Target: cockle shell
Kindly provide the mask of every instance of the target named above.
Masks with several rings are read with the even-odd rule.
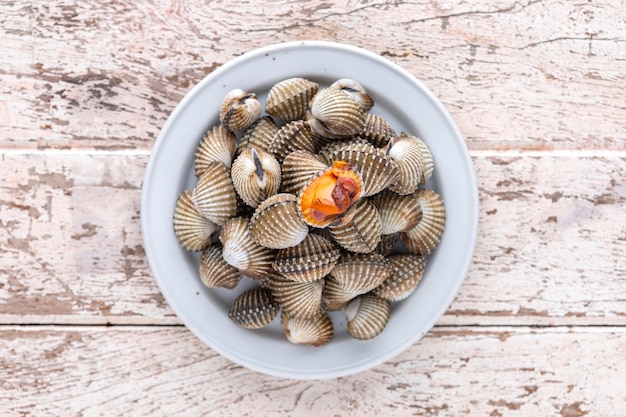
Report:
[[[370,145],[368,141],[364,139],[356,137],[350,140],[333,141],[328,143],[319,151],[317,155],[320,160],[324,163],[331,166],[334,160],[330,157],[335,153],[349,147],[359,145]]]
[[[237,211],[237,196],[227,167],[221,161],[208,164],[204,172],[198,181],[193,191],[192,198],[195,206],[202,215],[220,226],[224,225],[228,220],[236,215]]]
[[[280,309],[278,305],[271,295],[271,291],[267,288],[255,287],[239,295],[231,305],[228,315],[230,319],[240,326],[249,329],[258,329],[267,326],[277,315]]]
[[[260,244],[268,248],[277,249],[281,249],[297,245],[305,239],[308,233],[308,226],[301,218],[298,212],[297,203],[297,198],[294,194],[280,193],[272,196],[263,201],[256,209],[251,219],[251,230],[253,238]]]
[[[392,302],[399,301],[404,299],[414,292],[424,273],[426,262],[426,258],[417,255],[407,254],[399,254],[386,257],[391,265],[392,271],[391,275],[383,283],[373,290],[374,294],[382,298]]]
[[[381,219],[377,209],[372,203],[364,199],[355,204],[350,220],[337,225],[332,225],[328,228],[335,241],[345,249],[352,252],[365,253],[371,253],[377,246],[381,238]]]
[[[246,129],[258,119],[261,113],[261,105],[256,95],[241,89],[233,89],[227,93],[223,100],[219,113],[220,122],[225,128],[231,131],[237,131]]]
[[[250,222],[247,218],[237,217],[228,221],[222,229],[219,238],[223,245],[222,256],[227,263],[238,269],[241,273],[262,283],[273,273],[272,263],[276,252],[260,245],[253,239],[250,230]]]
[[[330,275],[325,278],[325,285],[322,294],[322,298],[325,305],[326,305],[327,311],[337,311],[343,309],[347,304],[350,301],[360,294],[351,290],[343,288],[339,281]]]
[[[407,137],[412,139],[416,142],[419,147],[422,161],[422,175],[420,179],[420,184],[425,184],[431,177],[433,173],[434,169],[434,160],[431,152],[429,148],[423,140],[413,135],[409,134],[405,132],[401,132],[401,137]]]
[[[201,177],[208,165],[214,162],[222,162],[226,167],[230,167],[235,151],[237,144],[237,139],[235,135],[220,125],[218,125],[207,131],[200,143],[195,154],[194,169],[197,177]]]
[[[227,263],[222,256],[222,251],[220,247],[214,246],[209,246],[202,253],[199,263],[199,275],[202,282],[209,288],[222,288],[233,289],[239,282],[241,278],[241,274],[238,269]]]
[[[297,120],[290,122],[281,127],[274,137],[267,151],[275,154],[278,160],[282,161],[288,153],[299,150],[305,150],[310,152],[314,152],[316,148],[315,143],[312,137],[309,125],[304,120]]]
[[[309,319],[317,317],[326,312],[326,307],[322,299],[322,293],[325,283],[323,279],[310,282],[298,282],[275,275],[269,281],[269,286],[273,296],[284,312],[293,317],[305,318]]]
[[[389,302],[373,294],[364,294],[351,301],[346,307],[347,330],[350,335],[359,340],[371,340],[380,334],[384,329],[388,323],[391,311]]]
[[[240,198],[248,205],[255,208],[266,198],[277,193],[280,187],[281,175],[281,170],[279,162],[269,153],[261,150],[257,150],[254,146],[249,146],[236,158],[232,165],[231,172],[231,176],[233,184]]]
[[[372,198],[372,202],[377,208],[381,218],[381,234],[387,235],[410,230],[418,224],[422,217],[422,212],[421,207],[417,199],[411,195],[401,195],[389,190],[384,190]]]
[[[415,137],[409,136],[398,136],[391,139],[388,144],[386,150],[387,154],[396,162],[399,174],[398,180],[389,186],[390,189],[399,194],[405,195],[415,192],[423,177],[424,177],[423,170],[422,147]]]
[[[375,253],[367,254],[357,254],[349,253],[342,256],[330,273],[338,282],[343,289],[353,294],[364,294],[374,289],[390,276],[392,271],[391,266],[387,260],[381,255]]]
[[[268,116],[263,116],[253,123],[243,134],[237,147],[237,154],[239,154],[248,146],[253,146],[259,150],[267,151],[270,145],[279,129],[278,127],[272,118]]]
[[[321,89],[311,101],[310,117],[308,121],[313,131],[324,137],[331,138],[344,138],[353,136],[359,133],[362,129],[365,122],[365,118],[364,114],[355,101],[346,93],[340,89],[332,88]]]
[[[353,144],[349,144],[338,149],[334,149],[327,155],[329,162],[344,161],[351,165],[361,176],[363,181],[363,196],[367,197],[375,194],[386,188],[398,179],[399,173],[395,163],[392,158],[387,155],[384,150],[377,148],[366,142],[360,142]]]
[[[342,161],[337,161],[325,172],[312,178],[301,190],[298,197],[298,209],[304,220],[308,225],[320,228],[327,227],[349,210],[350,206],[360,199],[362,194],[362,181],[359,175],[354,171],[350,165]]]
[[[365,123],[363,129],[359,132],[358,136],[366,140],[378,148],[382,148],[388,143],[390,139],[397,135],[391,125],[387,120],[380,116],[372,113],[367,113],[365,116]]]
[[[311,320],[294,317],[291,317],[287,314],[283,313],[281,316],[281,323],[285,331],[286,337],[291,343],[298,344],[307,344],[314,347],[318,347],[327,344],[332,339],[334,331],[333,324],[329,316],[325,314]]]
[[[382,235],[379,244],[375,247],[375,252],[380,254],[384,256],[388,256],[392,251],[397,243],[400,239],[400,232],[387,235]]]
[[[420,205],[422,212],[422,219],[415,227],[405,232],[401,233],[401,239],[406,248],[411,252],[418,255],[428,255],[438,244],[445,229],[446,213],[444,204],[440,196],[435,192],[429,189],[420,189],[413,195],[417,200]]]
[[[344,78],[336,81],[330,85],[330,88],[336,88],[341,90],[347,93],[358,105],[362,112],[366,112],[370,110],[374,105],[374,100],[371,95],[369,95],[363,86],[354,80],[346,78]]]
[[[309,234],[300,244],[292,247],[279,250],[272,264],[275,270],[290,280],[301,282],[310,282],[319,280],[328,274],[333,268],[340,256],[340,251],[333,242],[321,236],[313,234]]]
[[[282,187],[284,192],[298,195],[303,186],[307,184],[316,174],[320,174],[330,168],[320,160],[316,155],[310,152],[300,150],[289,153],[284,159],[282,166]]]
[[[179,242],[186,250],[193,251],[201,251],[209,245],[213,234],[217,229],[217,225],[201,215],[196,208],[192,200],[192,190],[186,190],[181,194],[177,200],[173,219],[174,231]]]
[[[311,100],[319,90],[319,84],[303,78],[289,78],[278,83],[273,86],[268,93],[265,109],[268,114],[284,121],[291,121],[301,118],[305,113]]]

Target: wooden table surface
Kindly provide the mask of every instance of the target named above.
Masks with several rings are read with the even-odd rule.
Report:
[[[626,404],[626,4],[621,0],[436,0],[424,2],[384,1],[294,1],[66,0],[52,1],[2,0],[0,12],[0,416],[200,416],[415,416],[625,416]],[[251,49],[282,41],[313,39],[339,41],[372,50],[409,70],[440,98],[464,134],[477,173],[481,207],[478,243],[469,273],[454,303],[427,336],[394,359],[367,372],[330,381],[293,381],[259,374],[240,367],[205,346],[184,327],[163,298],[146,263],[140,227],[141,182],[154,141],[172,109],[197,82],[224,63]]]

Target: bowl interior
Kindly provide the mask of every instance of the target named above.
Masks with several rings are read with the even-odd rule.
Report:
[[[209,346],[233,361],[254,370],[277,376],[301,379],[319,379],[349,375],[375,366],[393,357],[422,337],[450,305],[467,272],[475,244],[478,220],[478,200],[475,176],[464,140],[445,109],[429,91],[409,73],[383,58],[359,48],[328,42],[292,42],[263,48],[240,56],[211,73],[184,98],[167,121],[155,144],[145,176],[142,193],[142,225],[145,248],[151,269],[164,296],[185,325]],[[442,196],[447,208],[446,230],[436,251],[429,256],[425,274],[416,291],[406,300],[393,304],[390,322],[380,336],[367,342],[356,341],[347,334],[343,312],[332,313],[336,335],[328,345],[317,348],[292,344],[287,341],[277,319],[268,328],[254,331],[239,328],[226,316],[232,300],[253,283],[244,281],[233,290],[209,289],[203,286],[197,272],[199,255],[187,252],[179,245],[173,232],[172,221],[176,200],[181,192],[194,187],[193,160],[197,145],[206,131],[218,122],[219,107],[224,94],[235,87],[257,93],[263,104],[271,85],[289,77],[306,77],[325,86],[340,78],[352,78],[361,83],[377,102],[371,111],[387,119],[397,132],[406,131],[422,138],[430,148],[435,162],[434,176],[427,185]]]

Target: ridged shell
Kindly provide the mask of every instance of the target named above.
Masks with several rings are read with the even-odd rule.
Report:
[[[399,174],[398,180],[389,186],[390,189],[399,194],[405,195],[415,192],[423,177],[422,147],[415,137],[409,136],[399,136],[391,139],[387,146],[387,153],[396,163]]]
[[[200,143],[195,154],[194,169],[197,177],[201,177],[209,164],[216,162],[222,162],[225,166],[230,167],[232,162],[237,144],[237,138],[233,133],[218,125],[207,131]]]
[[[176,203],[175,211],[173,219],[174,232],[179,242],[186,250],[193,251],[201,251],[209,245],[213,234],[217,229],[217,225],[201,215],[196,208],[192,200],[192,190],[185,190],[179,197]]]
[[[219,162],[214,162],[207,165],[207,168],[199,179],[193,191],[192,199],[200,214],[217,224],[219,226],[224,225],[228,220],[236,215],[237,211],[237,196],[227,167],[223,164]]]
[[[202,282],[209,288],[222,288],[233,289],[239,282],[241,278],[241,273],[234,267],[230,265],[223,259],[221,247],[211,246],[204,250],[199,262],[199,275]]]
[[[417,199],[411,195],[400,195],[394,192],[388,190],[384,190],[372,198],[372,202],[377,208],[381,218],[381,234],[388,235],[409,230],[416,226],[421,221],[422,215],[421,207]]]
[[[445,228],[446,214],[444,203],[439,195],[430,189],[420,189],[414,195],[421,207],[422,211],[422,220],[412,229],[401,234],[401,238],[403,243],[410,252],[419,255],[428,255],[438,244]]]
[[[363,197],[374,195],[387,187],[398,180],[399,173],[395,163],[392,158],[387,155],[384,150],[375,147],[368,143],[355,143],[333,150],[328,156],[330,162],[339,161],[344,161],[352,165],[355,171],[359,172],[363,180]]]
[[[343,288],[339,281],[330,275],[325,278],[325,284],[322,295],[323,302],[326,305],[327,311],[337,311],[343,309],[347,304],[350,301],[360,294],[360,293]]]
[[[369,254],[347,254],[342,256],[330,273],[338,282],[341,287],[352,294],[364,294],[374,289],[390,276],[392,271],[391,266],[387,260],[381,255],[374,253]]]
[[[422,161],[422,176],[420,179],[420,184],[425,184],[431,177],[433,173],[434,169],[434,160],[431,152],[428,146],[419,138],[404,132],[402,132],[401,135],[403,137],[408,137],[414,139],[417,143],[420,148],[420,150]]]
[[[382,235],[380,241],[375,250],[375,252],[380,254],[384,256],[388,256],[392,251],[395,246],[400,239],[400,232],[392,234],[386,235]]]
[[[309,234],[300,244],[292,247],[279,250],[272,265],[274,269],[290,280],[301,282],[310,282],[319,280],[328,274],[333,268],[340,256],[340,250],[336,247],[334,243],[321,236],[313,234]]]
[[[384,329],[388,323],[391,311],[389,302],[372,294],[365,294],[356,298],[349,303],[346,308],[347,329],[349,334],[353,337],[359,340],[371,340],[380,334]]]
[[[360,138],[355,138],[350,140],[340,141],[333,141],[328,143],[319,151],[317,155],[320,160],[327,165],[332,165],[333,160],[331,157],[334,153],[351,146],[355,146],[359,144],[366,145],[371,145],[367,140]]]
[[[391,265],[393,274],[373,291],[378,296],[392,302],[403,300],[411,294],[416,288],[424,273],[426,262],[426,258],[416,255],[407,254],[391,255],[387,259]]]
[[[282,166],[282,187],[284,192],[297,195],[303,187],[310,181],[312,177],[327,170],[329,167],[325,164],[314,154],[303,150],[299,150],[290,153],[284,158]]]
[[[222,229],[219,238],[223,245],[222,256],[226,262],[236,268],[243,274],[260,282],[264,282],[273,272],[272,263],[275,256],[275,251],[264,247],[257,243],[252,237],[250,230],[250,221],[245,218],[237,217],[228,221]]]
[[[278,118],[284,121],[291,121],[301,118],[305,113],[311,100],[319,90],[319,84],[303,78],[291,78],[282,81],[274,85],[268,93],[265,110],[270,115]]]
[[[267,151],[276,155],[277,159],[282,161],[288,153],[299,150],[314,152],[316,149],[315,143],[312,137],[309,125],[304,120],[296,120],[286,124],[279,129],[272,141]]]
[[[354,80],[346,78],[340,79],[331,84],[329,88],[336,88],[341,90],[347,93],[358,105],[362,112],[366,112],[370,110],[374,105],[374,100],[371,95],[369,95],[363,86]]]
[[[333,323],[328,315],[323,315],[311,320],[293,317],[289,317],[288,315],[283,313],[281,317],[281,322],[287,338],[291,343],[298,344],[307,344],[314,347],[318,347],[327,344],[332,339],[334,331]]]
[[[297,245],[305,239],[308,233],[308,227],[300,217],[297,207],[297,198],[294,194],[280,193],[272,196],[265,200],[258,206],[253,215],[251,221],[251,230],[253,238],[260,244],[266,247],[274,249],[281,249]]]
[[[365,124],[358,136],[366,140],[378,148],[382,148],[386,146],[390,139],[396,136],[396,134],[390,123],[382,117],[376,114],[368,113],[366,115]]]
[[[244,292],[237,297],[231,306],[228,315],[230,319],[240,326],[249,329],[257,329],[265,327],[276,317],[280,309],[277,303],[273,298],[269,289],[257,287]]]
[[[279,162],[270,153],[257,149],[252,146],[245,149],[234,161],[231,170],[231,176],[233,184],[239,196],[248,205],[256,208],[260,203],[268,197],[277,193],[279,190],[281,178],[281,170]]]
[[[327,88],[319,91],[313,99],[311,103],[310,117],[308,121],[314,131],[321,136],[329,138],[344,138],[353,136],[359,133],[363,128],[365,121],[365,117],[358,105],[349,95],[340,89],[331,88]]]
[[[377,246],[381,238],[381,219],[377,209],[372,203],[366,200],[361,200],[355,204],[354,213],[352,213],[351,220],[343,224],[329,227],[330,232],[335,241],[345,249],[352,252],[365,253],[371,253]]]
[[[326,307],[322,300],[322,293],[325,283],[323,279],[310,282],[297,282],[277,276],[273,276],[269,281],[269,285],[273,296],[284,312],[293,317],[305,318],[309,319],[317,317],[326,312]]]
[[[247,129],[242,136],[237,148],[237,154],[239,154],[248,146],[253,146],[259,150],[267,151],[274,137],[279,129],[278,127],[271,117],[267,116],[263,116]]]
[[[227,93],[223,100],[220,110],[220,123],[227,129],[231,131],[237,131],[246,129],[254,123],[259,117],[261,113],[261,105],[256,95],[241,89],[233,89]]]

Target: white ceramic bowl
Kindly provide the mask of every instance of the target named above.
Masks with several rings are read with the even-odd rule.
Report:
[[[336,43],[309,41],[278,44],[252,51],[229,62],[211,73],[190,91],[171,114],[155,143],[144,178],[141,210],[144,245],[150,266],[163,295],[186,326],[206,344],[227,358],[250,369],[277,376],[299,379],[320,379],[344,376],[366,370],[389,360],[416,342],[431,328],[452,302],[468,270],[474,249],[478,225],[478,199],[475,175],[463,137],[442,105],[428,89],[408,72],[388,60],[363,49]],[[204,287],[198,276],[198,254],[188,253],[179,245],[173,232],[172,220],[176,200],[181,192],[194,186],[193,161],[196,148],[205,131],[218,122],[219,107],[224,94],[235,87],[256,92],[263,104],[269,87],[278,81],[295,76],[305,77],[326,85],[339,78],[351,78],[361,83],[377,102],[371,111],[386,118],[397,132],[405,131],[421,137],[431,149],[435,163],[434,176],[427,185],[441,195],[447,207],[446,229],[438,249],[429,257],[426,272],[416,291],[406,300],[393,304],[391,318],[385,330],[375,339],[365,342],[352,339],[347,333],[342,312],[332,313],[336,333],[329,344],[318,348],[292,344],[287,341],[277,318],[268,328],[254,331],[239,328],[227,316],[230,304],[247,284],[243,283],[233,290],[212,290]]]

